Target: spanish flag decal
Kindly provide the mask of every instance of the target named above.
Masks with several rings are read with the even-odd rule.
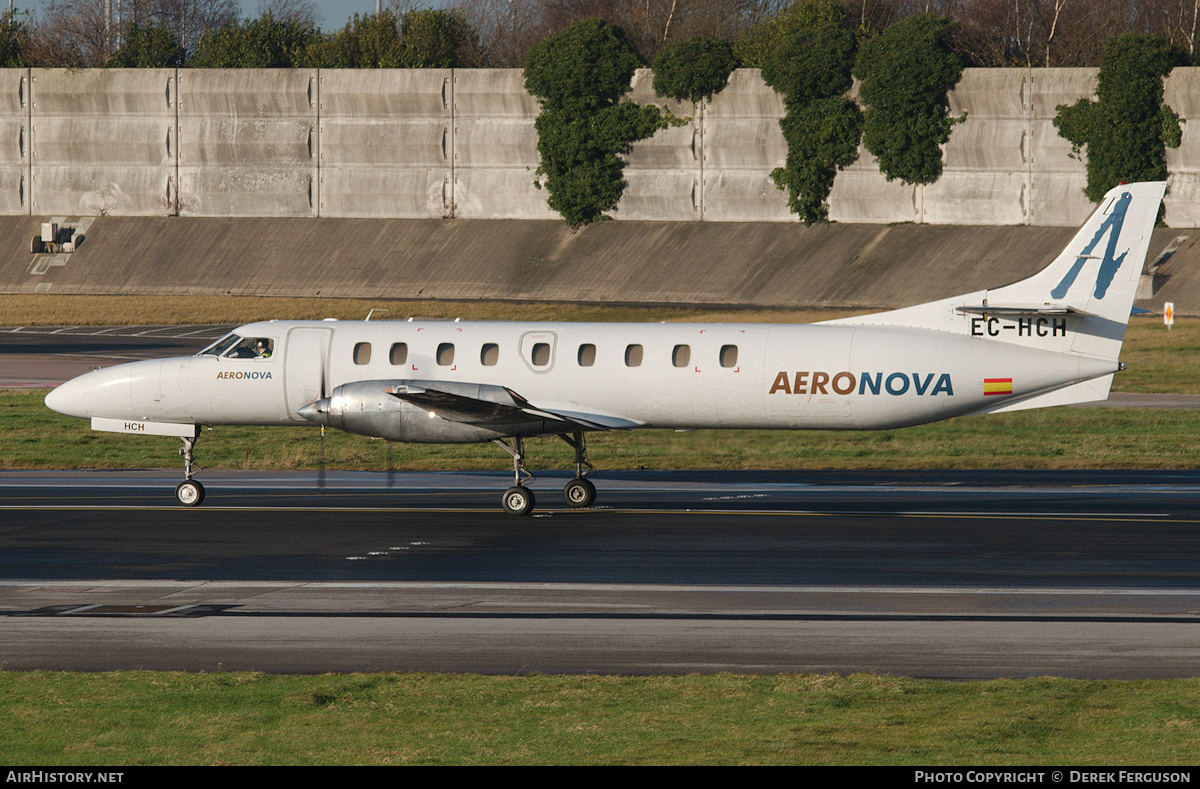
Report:
[[[1012,378],[984,378],[984,396],[997,395],[1005,395],[1012,394],[1013,390],[1012,385]]]

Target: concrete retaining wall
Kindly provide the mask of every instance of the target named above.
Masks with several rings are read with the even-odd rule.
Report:
[[[534,123],[539,104],[525,92],[519,70],[114,70],[0,69],[0,215],[262,217],[555,219],[535,181],[539,161]],[[1066,226],[1078,224],[1092,208],[1082,193],[1086,172],[1052,124],[1057,106],[1093,94],[1095,69],[969,69],[950,98],[952,113],[968,115],[944,147],[945,173],[937,183],[923,188],[885,180],[867,151],[834,182],[829,216],[837,222]],[[665,103],[690,122],[633,145],[626,171],[628,187],[614,217],[638,221],[797,222],[769,175],[787,156],[779,125],[783,104],[755,70],[742,69],[710,103]],[[1200,226],[1200,68],[1176,69],[1165,85],[1167,102],[1186,119],[1182,148],[1167,152],[1172,183],[1166,222],[1176,227]],[[652,92],[650,71],[641,70],[633,79],[633,100],[663,104]]]
[[[603,222],[572,233],[561,220],[133,217],[91,218],[83,243],[71,254],[35,255],[28,251],[29,238],[38,231],[38,217],[0,217],[0,292],[74,294],[207,294],[346,297],[370,299],[511,300],[872,308],[899,307],[1011,282],[1044,267],[1073,236],[1075,228],[1016,226],[834,224],[806,227],[797,223],[731,222]],[[1175,302],[1178,314],[1200,314],[1200,231],[1160,228],[1149,248],[1152,260],[1170,245],[1176,251],[1155,277],[1158,291],[1137,303],[1157,311],[1164,300]]]

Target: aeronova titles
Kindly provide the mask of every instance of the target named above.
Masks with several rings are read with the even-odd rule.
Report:
[[[899,396],[910,393],[929,396],[943,395],[954,396],[950,373],[909,374],[898,372],[888,374],[863,372],[857,375],[847,371],[832,373],[817,371],[789,373],[782,371],[777,374],[768,394],[790,394],[794,395],[839,394],[879,395],[884,394]]]
[[[270,371],[223,371],[216,373],[216,379],[271,379],[272,375]]]

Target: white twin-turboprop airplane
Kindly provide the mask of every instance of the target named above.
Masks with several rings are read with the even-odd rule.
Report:
[[[1140,183],[1114,188],[1057,259],[1038,273],[1014,284],[884,313],[803,325],[554,323],[426,321],[270,321],[244,325],[193,356],[122,364],[88,373],[59,386],[45,398],[50,409],[92,420],[92,429],[182,437],[186,478],[175,491],[181,504],[197,505],[205,491],[194,478],[193,448],[201,425],[320,425],[393,441],[425,443],[496,442],[513,456],[515,481],[501,499],[507,513],[528,514],[534,505],[523,462],[523,438],[557,434],[575,448],[576,474],[563,491],[568,507],[588,507],[595,499],[583,437],[588,431],[658,428],[888,429],[959,416],[1103,400],[1121,363],[1117,360],[1166,184]]]

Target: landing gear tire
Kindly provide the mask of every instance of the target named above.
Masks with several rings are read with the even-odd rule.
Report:
[[[186,506],[198,506],[204,499],[205,490],[202,484],[193,480],[186,480],[178,485],[176,489],[176,497],[179,502]]]
[[[519,485],[511,487],[505,492],[502,500],[505,512],[511,515],[524,516],[530,514],[534,508],[535,502],[533,494],[528,488]]]
[[[578,478],[570,481],[565,485],[563,493],[566,504],[572,508],[583,508],[590,507],[594,502],[596,495],[596,488],[588,479]]]

